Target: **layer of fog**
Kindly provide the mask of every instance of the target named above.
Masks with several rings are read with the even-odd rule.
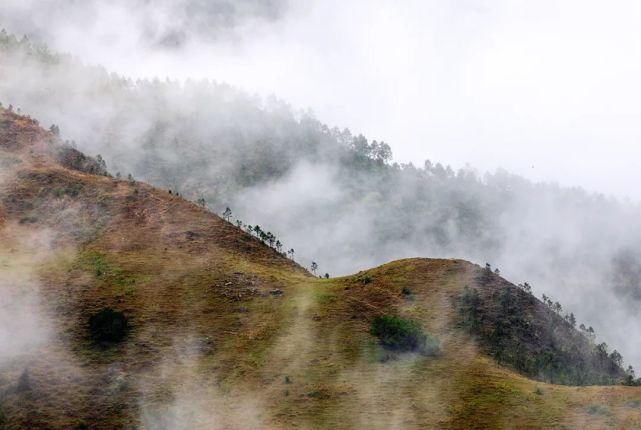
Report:
[[[474,161],[476,166],[502,165],[542,176],[632,195],[634,187],[629,180],[636,172],[637,108],[629,102],[638,91],[638,39],[635,35],[638,9],[627,1],[606,10],[589,2],[539,5],[449,6],[436,2],[423,7],[412,1],[402,8],[383,1],[370,8],[357,1],[339,8],[333,1],[303,8],[282,2],[110,2],[31,2],[9,0],[0,11],[1,24],[115,69],[138,75],[202,76],[221,78],[263,91],[276,91],[301,106],[311,105],[333,123],[353,125],[377,137],[394,137],[394,147],[408,160],[407,148],[440,161]],[[244,132],[246,140],[259,140],[266,121],[232,90],[170,87],[157,91],[158,85],[122,91],[99,71],[41,69],[38,64],[3,61],[0,101],[15,104],[44,123],[59,123],[65,137],[77,140],[81,149],[106,156],[111,169],[133,174],[163,186],[186,191],[189,197],[226,195],[212,204],[217,211],[227,202],[241,219],[273,231],[295,250],[304,265],[315,259],[331,275],[350,272],[403,256],[455,256],[498,265],[512,280],[529,280],[538,292],[546,291],[604,334],[607,341],[631,355],[639,355],[623,335],[639,325],[622,304],[638,295],[638,216],[635,208],[605,203],[572,203],[573,196],[527,185],[512,190],[507,204],[498,196],[489,196],[472,216],[479,217],[476,242],[458,232],[461,212],[452,209],[451,195],[465,190],[464,184],[429,196],[431,207],[418,211],[415,220],[395,211],[413,211],[415,180],[397,184],[397,194],[382,195],[372,186],[364,196],[346,188],[334,164],[293,157],[287,168],[244,187],[227,189],[224,177],[240,165],[229,161],[237,142],[228,143],[230,133]],[[206,178],[188,177],[197,169],[174,169],[184,151],[214,154],[198,172],[210,172]],[[205,118],[184,126],[195,130],[180,149],[171,148],[171,139],[182,134],[175,117],[191,118],[195,114]],[[151,137],[169,144],[159,152],[139,147]],[[295,124],[288,122],[270,137],[292,135]],[[199,183],[220,183],[220,189],[203,190]],[[614,30],[604,40],[600,23]],[[160,172],[158,160],[169,166],[169,173]],[[409,233],[398,236],[401,221]],[[618,150],[601,148],[611,142]],[[488,193],[483,187],[469,193]],[[571,15],[573,26],[564,26]]]
[[[7,42],[0,63],[0,102],[11,103],[40,120],[45,127],[52,122],[61,126],[63,137],[76,140],[80,149],[91,154],[102,153],[113,173],[118,171],[179,192],[192,199],[205,197],[211,208],[218,212],[231,205],[234,217],[272,232],[296,252],[296,259],[307,267],[313,259],[320,264],[320,273],[344,274],[403,257],[417,256],[466,258],[481,264],[488,260],[515,282],[530,281],[538,294],[546,292],[576,314],[579,320],[593,326],[632,363],[641,362],[641,353],[625,333],[636,332],[641,324],[633,309],[641,294],[639,245],[641,237],[640,212],[637,206],[550,185],[536,185],[504,173],[480,176],[470,169],[455,172],[440,165],[394,167],[373,156],[368,142],[343,131],[333,130],[275,100],[259,100],[226,85],[198,82],[182,85],[157,81],[136,83],[113,76],[99,68],[85,67],[76,62],[30,49],[27,43]]]
[[[7,247],[0,252],[0,368],[11,362],[19,359],[28,361],[37,351],[51,339],[52,328],[44,310],[41,293],[42,287],[38,278],[37,265],[43,261],[43,257],[50,251],[50,236],[47,232],[26,234],[14,243],[0,228],[0,239]]]
[[[200,361],[203,357],[199,353],[198,342],[189,337],[174,340],[174,351],[164,355],[161,362],[156,366],[153,382],[145,383],[145,379],[141,378],[139,406],[141,427],[145,429],[169,430],[176,429],[206,429],[253,428],[269,428],[266,424],[268,416],[263,405],[260,393],[256,393],[236,387],[225,392],[221,389],[214,373],[203,374]],[[171,402],[156,401],[157,391],[170,390]]]
[[[554,180],[564,184],[639,198],[639,191],[629,180],[638,176],[640,153],[639,109],[636,102],[640,97],[641,45],[638,26],[641,10],[636,1],[620,0],[605,7],[597,1],[534,2],[501,0],[490,3],[473,0],[464,2],[367,0],[298,2],[242,0],[119,1],[65,1],[7,0],[0,11],[0,24],[19,34],[26,33],[59,50],[72,52],[82,59],[134,77],[216,78],[262,94],[275,93],[299,107],[311,106],[324,122],[358,130],[394,143],[397,159],[417,164],[428,158],[461,167],[467,162],[485,171],[501,167],[535,180]]]

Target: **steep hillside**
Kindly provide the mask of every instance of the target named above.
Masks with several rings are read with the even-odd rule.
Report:
[[[347,274],[397,258],[424,255],[461,258],[498,265],[512,278],[532,283],[536,292],[554,296],[581,320],[592,323],[603,340],[619,346],[630,363],[641,364],[641,349],[627,342],[629,332],[641,330],[637,302],[641,297],[641,209],[637,205],[619,202],[580,190],[533,183],[505,172],[481,175],[469,166],[458,171],[434,162],[400,165],[392,162],[389,145],[327,125],[274,99],[261,100],[223,83],[207,81],[133,80],[54,52],[0,30],[0,101],[37,117],[47,129],[51,124],[84,153],[101,154],[112,172],[140,179],[164,190],[171,189],[220,213],[229,205],[237,217],[253,225],[268,226],[288,247],[296,248],[296,259],[307,267],[315,260],[325,274]],[[424,145],[440,145],[436,140]]]
[[[219,428],[374,428],[635,428],[641,426],[641,388],[610,385],[578,387],[547,384],[560,373],[533,373],[505,355],[496,355],[496,337],[504,315],[493,300],[510,291],[523,316],[525,329],[505,333],[500,351],[512,353],[514,344],[525,342],[520,358],[536,357],[540,350],[562,355],[565,346],[586,362],[590,373],[614,383],[624,373],[607,358],[593,365],[589,340],[542,303],[495,274],[461,260],[406,259],[343,278],[319,279],[240,229],[177,195],[131,180],[120,180],[106,174],[101,163],[65,147],[54,134],[42,130],[31,120],[0,109],[0,379],[0,423],[6,429]],[[438,353],[404,352],[383,347],[371,333],[372,320],[386,314],[413,320],[440,345]],[[108,308],[124,315],[127,323],[101,325],[95,317]],[[477,299],[469,300],[472,289],[478,291]],[[552,327],[549,337],[541,330]]]

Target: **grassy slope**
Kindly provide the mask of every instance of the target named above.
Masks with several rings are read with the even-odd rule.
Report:
[[[27,351],[0,361],[0,416],[6,428],[73,428],[83,420],[92,428],[260,428],[632,428],[641,427],[641,389],[629,387],[566,387],[534,382],[496,365],[455,324],[455,300],[465,285],[472,285],[477,268],[464,261],[416,259],[398,261],[352,276],[320,281],[219,218],[182,199],[140,183],[135,184],[63,168],[49,156],[52,137],[28,121],[0,110],[0,245],[0,287],[5,288],[3,306],[13,306],[16,297],[31,292],[42,299],[31,310],[42,319],[46,334]],[[406,354],[389,359],[367,332],[373,315],[395,312],[420,320],[427,332],[441,340],[443,353],[438,359]],[[95,346],[87,337],[87,318],[92,312],[107,306],[126,311],[133,329],[119,346]],[[15,386],[25,367],[29,370],[31,390],[17,392]],[[402,295],[403,286],[412,289],[412,298]]]

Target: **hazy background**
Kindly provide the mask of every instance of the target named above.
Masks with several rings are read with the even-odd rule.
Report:
[[[601,339],[622,351],[627,361],[640,366],[641,348],[629,335],[641,331],[641,213],[638,190],[641,128],[639,98],[641,12],[634,2],[609,3],[606,11],[598,2],[457,2],[327,1],[307,2],[277,1],[87,1],[5,0],[0,10],[0,26],[71,55],[92,67],[82,67],[77,61],[39,56],[17,42],[0,52],[0,101],[20,107],[44,125],[60,124],[63,138],[76,140],[80,150],[104,155],[111,172],[121,171],[194,199],[204,196],[217,213],[229,204],[240,219],[275,233],[305,266],[317,260],[323,273],[345,274],[406,256],[455,257],[496,264],[512,282],[531,281],[538,297],[544,291],[594,328]],[[357,136],[361,132],[390,144],[401,166],[395,166]],[[534,183],[540,179],[617,195],[618,200],[578,190]],[[165,82],[166,79],[208,78],[240,86],[246,93],[222,84]],[[273,93],[294,107],[274,99],[251,96],[255,92],[262,96]],[[533,181],[528,181],[502,170],[485,176],[499,166]],[[310,106],[320,121],[299,111]],[[351,135],[324,125],[351,128]],[[161,78],[137,83],[136,78]]]
[[[34,35],[58,50],[71,52],[89,63],[98,63],[129,76],[210,77],[262,94],[274,93],[299,108],[310,107],[323,122],[355,130],[392,143],[396,160],[421,164],[427,157],[458,168],[468,163],[484,171],[502,167],[532,179],[553,181],[638,199],[641,152],[640,83],[641,61],[641,5],[634,1],[480,1],[350,0],[296,1],[215,0],[146,1],[5,0],[0,11],[0,23],[14,32]]]

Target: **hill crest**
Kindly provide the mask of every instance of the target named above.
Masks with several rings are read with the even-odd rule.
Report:
[[[345,278],[318,279],[255,238],[195,204],[144,183],[88,173],[97,161],[84,157],[83,169],[73,170],[58,157],[61,142],[54,133],[44,131],[29,119],[0,109],[0,243],[0,283],[12,313],[5,320],[22,333],[21,340],[0,354],[0,418],[7,428],[211,428],[212,424],[224,428],[471,428],[529,428],[630,426],[640,422],[641,415],[633,403],[641,394],[637,387],[566,387],[530,380],[497,363],[488,354],[493,346],[482,342],[497,326],[496,297],[503,291],[514,291],[515,302],[528,301],[536,318],[543,314],[556,321],[549,308],[493,273],[461,260],[425,259],[398,260]],[[383,314],[414,320],[441,344],[440,356],[386,350],[369,332],[372,319]],[[129,329],[121,342],[96,342],[88,326],[91,317],[108,308],[126,314]],[[460,309],[466,286],[479,289],[478,332],[470,333]],[[509,333],[517,341],[530,332]]]

